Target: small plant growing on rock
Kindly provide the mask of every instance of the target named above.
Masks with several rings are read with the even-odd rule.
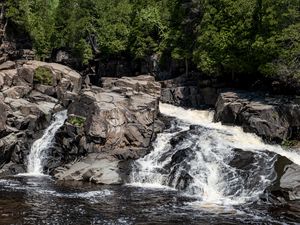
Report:
[[[52,79],[53,79],[51,70],[49,68],[45,67],[38,67],[35,71],[34,78],[34,82],[45,85],[52,85]]]
[[[295,140],[286,140],[282,141],[281,145],[284,147],[289,148],[296,146],[299,142]]]
[[[82,127],[84,124],[86,120],[86,118],[84,117],[72,115],[70,117],[69,115],[68,122],[73,125],[78,127]]]

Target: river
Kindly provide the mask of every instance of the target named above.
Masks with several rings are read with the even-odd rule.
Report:
[[[299,218],[287,206],[280,204],[275,204],[271,198],[270,189],[279,178],[275,165],[284,164],[286,160],[299,165],[300,161],[300,155],[296,152],[283,149],[279,146],[265,144],[260,138],[255,135],[243,132],[241,128],[225,126],[212,122],[213,112],[207,111],[188,110],[165,104],[160,104],[160,109],[163,114],[170,117],[170,123],[167,129],[159,135],[153,145],[153,151],[133,164],[133,168],[127,184],[120,186],[102,186],[78,182],[63,182],[54,180],[48,176],[30,174],[4,178],[0,179],[0,224],[113,224],[237,224],[297,224]]]

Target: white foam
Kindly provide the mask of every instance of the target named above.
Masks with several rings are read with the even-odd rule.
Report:
[[[300,148],[299,151],[288,149],[284,149],[278,145],[271,145],[265,144],[261,138],[256,135],[252,133],[247,133],[243,131],[241,127],[235,126],[227,126],[220,123],[214,123],[213,118],[214,112],[205,110],[194,110],[188,109],[188,110],[168,104],[160,103],[159,108],[162,113],[168,116],[174,117],[187,123],[195,125],[199,125],[216,130],[215,133],[216,142],[222,138],[222,141],[227,140],[233,147],[242,149],[255,151],[258,150],[265,150],[276,153],[282,156],[286,157],[293,162],[300,165]]]
[[[300,153],[282,149],[280,146],[266,144],[256,134],[246,133],[240,127],[232,126],[225,126],[220,123],[213,123],[213,111],[197,110],[188,110],[178,107],[161,103],[160,108],[161,113],[175,118],[177,122],[175,131],[166,131],[158,135],[157,139],[153,144],[154,150],[143,158],[136,161],[135,166],[131,175],[131,185],[149,188],[166,188],[167,185],[173,188],[182,185],[182,180],[181,176],[187,172],[192,178],[192,180],[185,189],[186,194],[200,198],[203,205],[229,205],[242,204],[249,201],[255,201],[271,182],[275,157],[267,153],[273,152],[286,157],[295,163],[300,164]],[[255,167],[255,161],[252,170],[247,172],[255,179],[255,183],[251,183],[251,176],[249,181],[241,177],[239,170],[228,165],[229,161],[235,153],[232,151],[236,148],[255,153],[255,160],[263,159],[264,168]],[[184,171],[187,167],[183,165],[167,167],[170,173],[165,172],[166,165],[170,163],[173,155],[176,151],[182,149],[190,149],[193,153],[193,157],[186,159],[189,166],[188,171]],[[199,125],[201,128],[200,134],[189,132],[187,138],[173,149],[169,141],[179,133],[189,130],[189,125]]]
[[[63,126],[64,123],[67,118],[67,110],[66,110],[59,112],[54,115],[54,120],[51,124],[45,131],[42,137],[34,142],[31,148],[30,153],[28,159],[28,168],[27,168],[29,176],[39,176],[43,175],[43,161],[45,157],[47,157],[46,151],[50,148],[51,145],[56,133],[61,126]]]
[[[176,191],[176,189],[168,186],[162,185],[158,183],[154,182],[156,183],[141,183],[138,182],[134,183],[130,183],[125,185],[130,186],[141,187],[147,189],[158,189],[170,191]]]

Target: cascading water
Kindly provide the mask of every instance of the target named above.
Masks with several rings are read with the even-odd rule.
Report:
[[[300,156],[298,153],[284,150],[279,146],[267,145],[260,138],[253,134],[243,132],[241,128],[237,127],[220,125],[222,123],[213,123],[213,112],[207,111],[189,110],[161,103],[160,106],[160,111],[167,116],[173,117],[170,128],[158,135],[157,139],[153,145],[154,149],[150,154],[141,159],[137,160],[133,167],[133,171],[131,175],[131,183],[134,185],[155,187],[156,186],[165,186],[184,191],[186,193],[200,198],[202,202],[225,205],[240,204],[257,200],[264,191],[272,182],[276,177],[276,173],[274,169],[274,164],[279,154],[286,157],[295,163],[300,165]]]
[[[43,174],[43,162],[46,156],[47,156],[46,152],[47,150],[51,145],[56,133],[60,127],[62,127],[64,123],[67,118],[67,110],[66,110],[59,112],[54,115],[54,119],[50,126],[46,129],[42,137],[34,142],[31,148],[30,153],[28,159],[28,166],[27,170],[28,174],[36,175],[40,175]]]

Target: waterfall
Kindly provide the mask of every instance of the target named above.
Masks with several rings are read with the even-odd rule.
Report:
[[[295,163],[300,164],[300,153],[282,149],[280,146],[266,144],[258,137],[254,134],[246,133],[239,127],[231,126],[225,126],[220,123],[213,123],[213,111],[188,110],[170,105],[160,103],[160,111],[167,116],[172,117],[170,127],[158,136],[156,140],[153,144],[153,151],[149,154],[134,163],[130,179],[132,185],[156,187],[170,187],[181,191],[186,194],[199,198],[201,202],[225,205],[241,204],[257,200],[267,187],[273,182],[276,177],[276,173],[274,167],[278,154],[286,157]]]
[[[66,110],[59,112],[54,115],[54,119],[50,125],[45,131],[42,137],[34,142],[31,148],[30,153],[28,159],[28,166],[27,171],[29,174],[36,175],[42,175],[43,173],[43,162],[45,158],[46,156],[47,158],[47,151],[51,145],[56,133],[60,127],[62,127],[64,123],[67,118],[67,110]]]

